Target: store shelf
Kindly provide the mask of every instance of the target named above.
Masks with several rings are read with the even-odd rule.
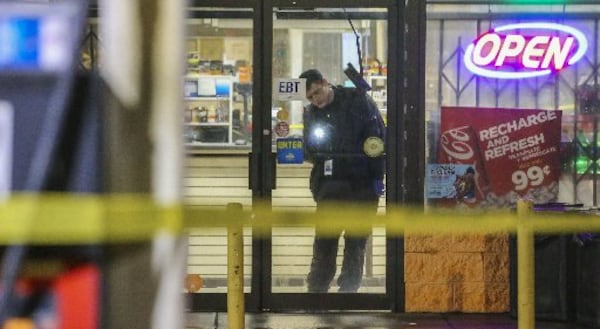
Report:
[[[220,147],[228,147],[234,144],[229,143],[208,142],[189,142],[185,143],[185,146],[190,147],[209,147],[213,148]]]
[[[184,137],[186,142],[186,146],[200,147],[210,145],[233,145],[233,86],[234,77],[226,75],[189,75],[184,78],[184,98],[185,108]]]
[[[217,127],[221,126],[224,127],[228,127],[229,125],[229,123],[186,123],[183,125],[187,126],[206,127],[216,126]]]
[[[185,100],[190,102],[195,101],[203,102],[206,101],[227,101],[229,100],[225,97],[215,97],[207,96],[201,97],[203,96],[200,96],[196,97],[185,97]]]
[[[372,88],[369,92],[369,94],[375,102],[377,104],[378,108],[381,113],[384,120],[387,124],[387,76],[381,75],[371,75],[366,77],[367,81]]]

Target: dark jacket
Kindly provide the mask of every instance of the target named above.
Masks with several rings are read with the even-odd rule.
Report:
[[[305,157],[314,164],[311,173],[311,190],[316,201],[328,199],[339,200],[370,200],[377,199],[379,195],[375,184],[383,179],[384,171],[384,156],[370,157],[366,155],[363,149],[363,143],[369,137],[378,137],[385,141],[385,127],[379,111],[375,103],[369,96],[358,90],[351,88],[334,87],[334,99],[332,103],[321,109],[311,104],[304,110],[304,133]],[[325,168],[326,163],[332,164],[330,170]]]

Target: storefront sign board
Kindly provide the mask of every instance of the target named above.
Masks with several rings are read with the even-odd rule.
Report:
[[[273,91],[274,99],[283,101],[290,100],[306,100],[306,86],[305,79],[279,78],[274,80],[273,87]]]
[[[543,22],[525,22],[499,26],[479,36],[466,48],[463,59],[465,66],[474,74],[485,77],[503,79],[517,79],[544,76],[564,69],[575,64],[586,54],[588,43],[584,33],[573,27],[562,24]]]

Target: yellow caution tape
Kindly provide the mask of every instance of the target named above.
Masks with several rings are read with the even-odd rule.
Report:
[[[109,196],[62,194],[44,194],[42,195],[15,195],[5,202],[0,204],[0,243],[9,244],[29,243],[34,244],[64,244],[105,243],[146,240],[155,235],[158,230],[168,230],[175,233],[181,232],[181,212],[179,206],[167,207],[159,207],[149,197],[141,195],[117,195]]]
[[[417,208],[388,206],[385,215],[376,215],[357,206],[345,204],[317,213],[302,211],[275,211],[266,205],[256,204],[251,211],[242,211],[240,207],[228,210],[202,209],[181,205],[159,206],[148,195],[113,195],[107,196],[67,194],[52,194],[30,195],[13,195],[0,205],[0,244],[78,244],[138,241],[150,239],[159,231],[167,231],[177,235],[194,228],[211,227],[226,227],[231,225],[251,227],[257,235],[270,236],[272,227],[312,226],[317,224],[324,233],[338,234],[341,229],[359,234],[370,232],[373,226],[384,227],[388,235],[395,236],[410,234],[460,234],[471,233],[478,234],[508,232],[515,233],[520,226],[538,233],[552,234],[586,232],[600,232],[600,216],[571,213],[534,213],[521,217],[509,210],[483,213],[445,212],[424,211]]]

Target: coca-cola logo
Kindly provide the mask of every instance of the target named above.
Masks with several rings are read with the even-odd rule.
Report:
[[[470,136],[467,130],[470,126],[462,126],[444,132],[441,136],[441,145],[444,150],[448,156],[454,158],[458,160],[467,160],[472,159],[474,155],[474,151],[469,143],[470,139]]]

